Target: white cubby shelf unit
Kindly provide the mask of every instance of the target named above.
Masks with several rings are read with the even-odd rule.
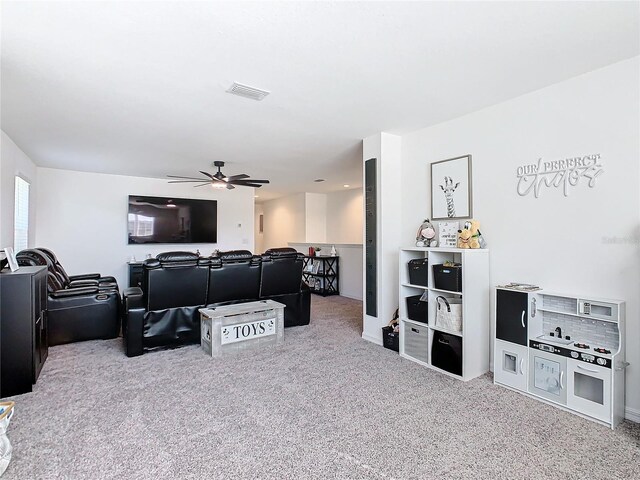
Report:
[[[490,296],[489,249],[466,249],[435,247],[409,247],[400,250],[399,267],[399,281],[400,356],[442,373],[464,381],[470,380],[488,372],[490,359]],[[432,351],[436,332],[441,332],[459,338],[461,343],[461,375],[433,365]],[[460,299],[462,303],[462,331],[448,331],[435,325],[437,302],[438,295],[446,298]],[[435,288],[433,266],[447,262],[462,264],[462,292],[439,289]],[[428,291],[428,323],[408,319],[406,298],[424,293]],[[427,286],[410,284],[408,262],[415,259],[428,259],[428,275]]]

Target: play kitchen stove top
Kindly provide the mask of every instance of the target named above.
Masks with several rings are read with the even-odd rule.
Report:
[[[537,340],[530,340],[528,345],[532,348],[581,361],[587,363],[596,364],[603,367],[611,368],[611,359],[593,354],[596,353],[603,355],[610,355],[611,351],[600,347],[592,349],[589,345],[578,342],[565,346],[559,346],[541,342]]]

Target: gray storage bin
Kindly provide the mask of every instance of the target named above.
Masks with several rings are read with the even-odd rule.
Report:
[[[428,327],[425,325],[424,327],[406,322],[404,326],[404,353],[407,355],[424,362],[428,362],[428,348],[429,344],[428,337]]]

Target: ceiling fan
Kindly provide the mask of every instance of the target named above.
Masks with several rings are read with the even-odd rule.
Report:
[[[202,171],[199,172],[205,176],[199,178],[170,175],[166,177],[178,179],[169,181],[169,183],[199,183],[199,185],[194,185],[194,187],[209,185],[215,188],[220,188],[233,189],[237,186],[245,186],[259,188],[264,184],[270,184],[269,180],[251,179],[249,175],[245,174],[234,175],[228,177],[221,172],[221,168],[226,164],[222,161],[214,161],[213,165],[219,170],[214,174],[212,174]]]

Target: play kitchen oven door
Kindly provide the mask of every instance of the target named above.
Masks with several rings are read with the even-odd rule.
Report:
[[[567,381],[566,376],[567,360],[563,355],[561,348],[533,341],[531,341],[530,346],[529,371],[529,393],[546,399],[559,404],[566,405],[567,397]]]
[[[571,358],[567,358],[567,369],[568,373],[567,384],[568,388],[567,399],[567,406],[581,413],[605,422],[611,422],[611,362],[606,359],[597,359],[589,355],[585,356],[593,358],[594,363],[603,362],[605,366],[588,363]]]

